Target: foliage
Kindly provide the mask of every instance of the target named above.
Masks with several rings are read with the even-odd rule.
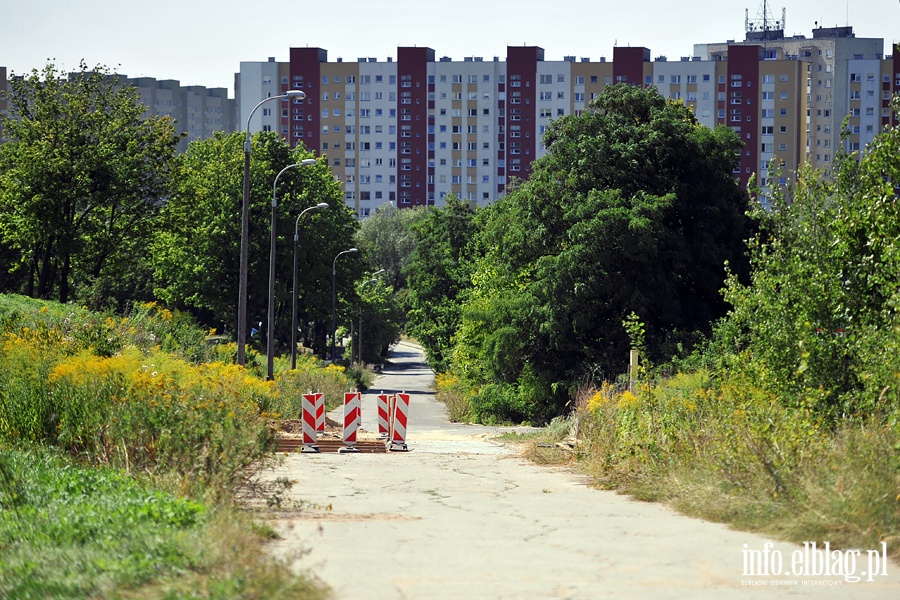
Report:
[[[475,247],[468,255],[481,257],[471,271],[472,288],[466,292],[460,314],[444,300],[432,312],[450,312],[455,318],[445,320],[454,337],[452,370],[477,382],[486,412],[499,405],[510,416],[522,411],[525,418],[541,422],[563,412],[575,382],[588,373],[607,378],[624,370],[631,342],[623,322],[630,313],[644,325],[645,348],[652,362],[671,356],[679,345],[688,346],[726,311],[719,290],[725,278],[725,263],[741,272],[746,198],[731,174],[740,142],[731,130],[703,128],[684,105],[665,101],[655,90],[613,85],[592,103],[593,110],[553,121],[544,139],[548,154],[535,161],[532,178],[483,211]]]
[[[167,195],[178,137],[169,117],[142,116],[143,108],[134,87],[120,85],[116,76],[103,67],[89,68],[82,62],[79,71],[65,78],[52,64],[10,81],[9,114],[2,125],[8,141],[0,146],[0,229],[5,246],[14,252],[4,270],[16,270],[18,280],[14,289],[34,297],[57,298],[64,303],[74,296],[96,307],[123,307],[126,301],[149,297],[149,273],[144,260],[161,204]]]
[[[65,458],[45,450],[8,450],[0,445],[0,468],[6,476],[0,480],[0,593],[6,598],[172,597],[213,598],[319,598],[323,594],[306,579],[290,577],[286,568],[263,563],[258,542],[243,517],[226,508],[210,509],[202,503],[170,494],[110,468],[81,468]]]
[[[169,305],[192,310],[209,327],[230,328],[236,321],[240,251],[244,134],[237,132],[194,142],[179,159],[180,171],[172,195],[162,212],[163,225],[153,244],[153,259],[157,296]],[[275,190],[277,203],[276,250],[276,339],[284,345],[290,338],[293,278],[294,230],[298,231],[298,310],[301,323],[316,322],[315,332],[302,325],[304,337],[316,336],[316,349],[324,353],[324,338],[331,315],[332,259],[337,253],[352,246],[358,225],[352,211],[344,204],[341,190],[323,159],[312,166],[299,167],[284,171]],[[271,207],[274,179],[283,168],[314,156],[300,146],[292,150],[278,134],[265,132],[253,135],[251,157],[251,188],[248,290],[248,326],[265,332],[267,317]],[[363,271],[359,260],[345,260],[337,271],[338,294],[342,299],[352,297],[352,283]],[[301,211],[322,201],[330,205],[328,209],[312,211],[298,221]]]
[[[607,384],[583,389],[574,416],[577,428],[579,466],[591,474],[598,485],[623,491],[643,499],[667,501],[689,514],[787,538],[793,541],[830,541],[833,546],[875,548],[885,539],[891,555],[900,556],[900,513],[896,491],[900,485],[900,430],[874,418],[855,423],[845,421],[833,429],[809,407],[785,407],[778,397],[740,376],[715,376],[702,369],[694,373],[643,382],[632,392]]]
[[[452,337],[459,325],[461,300],[466,289],[470,287],[471,256],[469,247],[476,230],[475,212],[470,205],[453,196],[448,196],[444,207],[430,207],[413,228],[416,246],[405,271],[409,287],[407,320],[409,333],[425,348],[429,363],[438,371],[444,371],[448,365]]]
[[[834,419],[847,415],[893,414],[900,419],[900,287],[900,210],[895,189],[900,177],[900,130],[887,127],[861,155],[837,155],[834,177],[826,180],[810,170],[802,173],[795,189],[777,190],[772,199],[773,211],[759,211],[762,231],[751,241],[753,274],[749,285],[742,284],[730,277],[725,296],[734,309],[719,330],[718,355],[722,366],[743,371],[789,406],[802,406],[811,402],[815,410]]]
[[[386,362],[390,346],[398,341],[405,321],[405,315],[392,288],[382,283],[380,279],[361,288],[357,318],[359,325],[357,331],[357,347],[353,351],[358,353],[358,349],[362,348],[362,364],[376,364]]]
[[[14,445],[49,444],[91,463],[172,476],[188,491],[226,495],[271,453],[272,431],[268,423],[280,411],[297,411],[301,394],[308,389],[319,389],[338,399],[351,385],[341,367],[323,367],[312,357],[301,359],[297,372],[280,369],[276,381],[266,381],[241,366],[215,361],[195,363],[160,349],[160,343],[181,351],[187,335],[165,331],[176,318],[166,310],[135,322],[110,318],[101,321],[105,338],[116,337],[106,353],[98,354],[92,340],[99,336],[71,334],[88,329],[83,322],[92,315],[83,311],[57,319],[67,307],[14,297],[15,311],[0,313],[0,440]],[[159,320],[167,326],[149,326]]]
[[[396,291],[407,287],[404,271],[411,260],[416,242],[413,229],[420,220],[426,216],[427,209],[420,207],[410,209],[394,207],[390,202],[380,207],[371,215],[362,221],[360,229],[357,234],[357,247],[366,254],[373,270],[384,269],[383,279]]]

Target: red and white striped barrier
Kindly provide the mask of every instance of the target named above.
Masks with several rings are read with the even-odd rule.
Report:
[[[317,438],[316,423],[315,394],[310,393],[303,395],[302,406],[302,438],[303,446],[300,452],[317,452],[320,450],[316,445]]]
[[[325,409],[324,394],[320,392],[315,393],[315,425],[317,433],[325,433]]]
[[[407,451],[408,449],[406,442],[406,433],[408,418],[410,395],[406,393],[400,393],[396,395],[396,399],[393,411],[393,415],[389,450],[394,451]]]
[[[357,391],[344,393],[344,413],[343,436],[342,440],[345,446],[338,451],[343,453],[348,452],[359,452],[359,449],[354,447],[357,442],[357,433],[361,418],[360,406],[361,394]]]
[[[377,407],[378,429],[379,436],[383,438],[387,438],[389,434],[389,395],[383,393],[377,396]]]

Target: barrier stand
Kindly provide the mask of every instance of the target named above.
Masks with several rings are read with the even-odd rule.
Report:
[[[358,453],[359,449],[355,447],[357,440],[357,432],[360,422],[360,394],[358,391],[350,392],[344,394],[344,414],[343,435],[342,439],[344,446],[337,451],[340,453]]]
[[[315,425],[317,433],[324,434],[325,430],[325,411],[324,394],[317,391],[315,395]]]
[[[396,395],[389,451],[407,451],[408,449],[406,442],[406,433],[408,418],[410,395],[406,393],[400,393]]]
[[[388,438],[389,432],[389,395],[385,395],[383,392],[377,396],[378,435],[384,439]]]
[[[302,406],[302,439],[303,445],[301,451],[303,453],[318,453],[319,449],[316,444],[317,438],[316,423],[315,394],[309,393],[303,395]]]
[[[386,441],[386,445],[390,445],[390,441],[393,437],[394,418],[396,403],[396,394],[388,395],[388,437]]]

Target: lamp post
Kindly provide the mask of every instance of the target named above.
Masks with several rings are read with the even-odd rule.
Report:
[[[298,228],[300,220],[307,211],[326,208],[330,206],[323,202],[302,211],[298,216],[295,222],[293,249],[293,275],[292,298],[292,314],[291,337],[291,370],[296,369],[296,358],[297,342],[296,338],[297,330],[297,304],[298,288],[297,249],[299,237],[298,234]]]
[[[335,362],[335,347],[336,325],[336,261],[342,254],[354,253],[358,252],[357,248],[350,248],[350,249],[340,252],[336,255],[333,261],[333,275],[332,298],[332,325],[331,329],[332,333],[331,348],[330,357],[332,362]]]
[[[274,377],[274,323],[275,317],[274,313],[275,279],[276,239],[277,209],[277,183],[282,174],[288,170],[297,167],[315,165],[317,160],[310,158],[297,163],[286,166],[276,175],[273,185],[273,190],[271,206],[271,219],[270,232],[271,230],[269,265],[268,298],[267,341],[267,380],[271,381]]]
[[[385,269],[381,269],[373,273],[373,278],[372,278],[364,282],[360,285],[360,291],[359,322],[357,337],[357,342],[358,348],[357,352],[358,356],[358,361],[360,365],[364,365],[362,350],[362,334],[363,330],[362,323],[363,325],[362,312],[362,291],[366,285],[376,282],[378,280],[375,276],[379,275],[385,271]]]
[[[292,97],[303,100],[307,95],[301,90],[290,90],[281,95],[268,97],[259,102],[249,114],[247,121],[244,150],[243,192],[240,259],[237,335],[237,362],[241,365],[245,364],[245,354],[247,311],[247,290],[248,268],[249,236],[250,173],[251,136],[250,131],[250,121],[254,113],[263,103],[275,99]]]

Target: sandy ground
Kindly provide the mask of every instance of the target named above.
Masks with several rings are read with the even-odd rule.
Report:
[[[763,576],[761,567],[749,567],[750,556],[776,567],[780,558],[784,570],[808,568],[814,574],[818,564],[798,546],[732,530],[725,526],[681,516],[661,505],[634,501],[618,494],[592,489],[578,476],[564,469],[543,467],[526,462],[492,439],[505,429],[447,423],[442,405],[435,402],[430,390],[433,378],[418,347],[403,343],[395,348],[391,366],[363,399],[363,428],[375,432],[375,397],[381,392],[409,391],[412,395],[407,453],[378,454],[292,454],[265,475],[269,478],[286,477],[296,482],[289,495],[297,508],[272,513],[271,524],[283,536],[269,547],[272,553],[329,584],[340,599],[726,598],[900,598],[900,565],[876,565],[863,548],[860,557],[847,553],[831,558],[859,577],[804,575]]]

